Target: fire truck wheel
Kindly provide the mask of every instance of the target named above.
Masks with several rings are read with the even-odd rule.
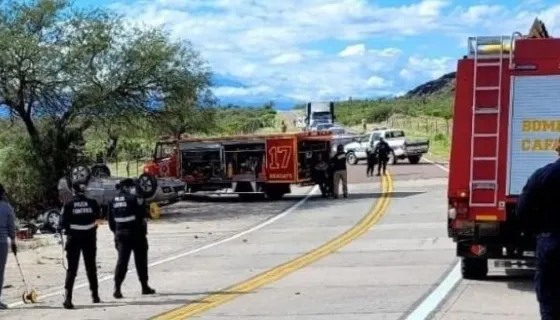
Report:
[[[462,275],[464,279],[470,279],[474,280],[481,279],[486,277],[488,273],[488,260],[481,258],[469,258],[463,257],[461,263],[461,269]]]
[[[142,198],[146,199],[150,198],[154,196],[157,190],[158,185],[157,180],[154,176],[146,173],[142,173],[139,177],[137,182],[138,186],[138,191]]]

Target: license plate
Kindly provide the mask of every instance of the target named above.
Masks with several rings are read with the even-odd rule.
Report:
[[[535,257],[535,252],[533,251],[525,251],[524,253],[523,251],[523,256],[530,257]]]
[[[181,196],[182,196],[186,193],[183,191],[178,191],[178,195]]]

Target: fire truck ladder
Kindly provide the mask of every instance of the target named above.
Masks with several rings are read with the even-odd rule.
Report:
[[[504,42],[510,40],[510,37],[504,36],[496,36],[492,37],[477,37],[469,38],[469,48],[474,60],[474,76],[472,114],[472,128],[470,158],[470,182],[469,203],[471,207],[496,207],[498,198],[498,164],[500,125],[500,117],[502,104],[501,97],[501,92],[503,72],[504,58],[512,48],[507,49]],[[483,86],[479,85],[478,76],[480,68],[497,68],[497,76],[497,85],[491,86]],[[494,175],[483,180],[475,179],[474,174],[474,166],[482,162],[492,162],[494,165]],[[482,157],[477,155],[477,138],[496,139],[496,147],[491,154]],[[492,189],[494,195],[493,202],[478,202],[473,199],[473,191],[479,189]],[[476,132],[479,123],[482,117],[488,119],[489,116],[496,119],[496,127],[494,132]],[[496,102],[490,106],[481,106],[478,96],[480,91],[491,91],[496,92]],[[493,53],[485,53],[479,52],[479,46],[497,46],[499,50]]]

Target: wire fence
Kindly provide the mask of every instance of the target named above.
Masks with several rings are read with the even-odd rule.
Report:
[[[393,117],[388,120],[386,124],[391,127],[395,128],[399,128],[408,129],[417,132],[422,132],[432,134],[436,133],[440,133],[446,135],[451,135],[452,129],[452,125],[451,120],[444,119],[440,118],[418,117]]]

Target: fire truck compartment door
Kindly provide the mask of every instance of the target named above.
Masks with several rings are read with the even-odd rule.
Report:
[[[266,164],[267,180],[270,182],[285,182],[287,183],[296,181],[296,175],[297,152],[294,138],[270,138],[266,140]]]
[[[560,75],[547,75],[543,76],[512,76],[511,109],[509,133],[507,185],[507,195],[519,195],[531,174],[538,168],[555,161],[558,157],[555,150],[560,134]]]

